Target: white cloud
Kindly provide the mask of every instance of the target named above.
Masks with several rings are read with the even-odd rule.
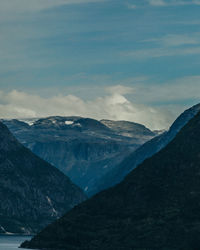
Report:
[[[186,35],[167,35],[161,39],[161,42],[166,46],[177,46],[189,44],[191,45],[194,44],[199,44],[200,42],[200,37],[198,33],[198,36]]]
[[[148,39],[143,42],[155,42],[160,44],[166,47],[178,46],[187,45],[195,45],[200,44],[200,33],[194,33],[190,34],[168,34],[162,37],[158,38]]]
[[[147,43],[151,43],[155,46],[152,48],[147,48],[125,52],[120,53],[125,56],[132,57],[132,58],[145,60],[146,59],[163,57],[180,56],[196,55],[200,54],[200,33],[192,33],[190,34],[169,34],[162,37],[156,38],[152,38],[144,40],[141,42]]]
[[[131,51],[120,53],[124,56],[130,57],[136,60],[141,59],[141,60],[145,60],[153,58],[165,57],[182,56],[195,55],[200,54],[200,47],[181,48],[163,47],[164,48],[158,48],[146,49]]]
[[[147,4],[149,4],[151,6],[155,7],[159,7],[176,6],[193,5],[200,5],[200,0],[145,0]],[[138,7],[134,4],[129,4],[127,5],[129,9],[135,9]]]
[[[127,7],[130,9],[136,9],[138,7],[134,4],[127,4]]]
[[[32,0],[34,1],[28,0],[9,0],[3,1],[5,0],[0,0],[1,12],[15,12],[34,11],[38,11],[63,5],[76,4],[84,4],[96,2],[102,2],[106,0]]]
[[[165,1],[161,0],[149,0],[149,4],[155,6],[165,6],[166,5]]]
[[[117,85],[105,88],[105,92],[101,92],[101,96],[95,98],[90,100],[85,100],[75,95],[69,94],[59,94],[48,97],[43,97],[37,94],[33,95],[28,93],[15,90],[5,93],[7,92],[0,91],[0,118],[24,118],[43,117],[55,115],[66,116],[74,115],[99,119],[127,120],[140,123],[152,129],[159,129],[168,128],[176,117],[185,109],[196,103],[200,102],[200,75],[183,77],[169,82],[156,84],[137,83],[135,83],[133,88],[129,86]]]
[[[185,105],[184,104],[185,102],[186,104],[188,100],[193,100],[194,104],[200,102],[200,75],[197,75],[193,76],[188,76],[180,78],[174,80],[169,82],[156,84],[157,83],[151,83],[149,86],[145,84],[140,83],[139,85],[135,85],[135,94],[134,98],[135,98],[137,103],[139,103],[139,99],[143,94],[143,99],[144,99],[146,104],[151,103],[151,105],[154,103],[159,103],[160,105],[163,103],[170,103],[170,105],[174,103],[184,103],[181,105],[184,109]],[[138,100],[137,98],[138,95]]]
[[[193,0],[193,3],[197,5],[200,5],[200,0]]]
[[[160,7],[165,6],[174,6],[189,5],[200,5],[200,1],[198,0],[187,0],[189,1],[185,0],[148,0],[148,3],[153,6],[159,6],[157,7],[162,6]]]
[[[27,93],[14,90],[8,93],[0,91],[0,118],[24,118],[43,117],[55,115],[67,116],[74,115],[79,115],[85,117],[91,117],[97,119],[102,119],[104,118],[118,120],[127,120],[141,123],[152,129],[161,129],[169,126],[172,118],[170,113],[162,109],[154,108],[140,104],[136,104],[128,100],[125,95],[128,90],[131,91],[131,87],[114,86],[109,89],[110,94],[90,101],[85,101],[78,97],[73,95],[59,95],[48,98],[45,98],[38,95],[31,95]]]

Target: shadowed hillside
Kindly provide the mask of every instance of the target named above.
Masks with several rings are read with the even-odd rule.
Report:
[[[72,183],[68,177],[67,177],[53,166],[36,156],[17,141],[9,131],[6,126],[0,123],[0,233],[11,233],[28,234],[37,232],[51,222],[58,218],[77,204],[81,202],[86,198],[82,190]]]
[[[200,113],[198,113],[177,135],[173,141],[165,148],[151,158],[145,161],[127,176],[123,182],[113,188],[102,192],[89,200],[77,206],[63,217],[45,229],[29,242],[26,242],[21,246],[33,248],[83,250],[128,250],[143,249],[153,250],[157,249],[161,250],[172,250],[177,249],[191,250],[200,249],[200,138]]]

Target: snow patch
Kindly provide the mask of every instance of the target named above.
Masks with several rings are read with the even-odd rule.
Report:
[[[0,229],[7,235],[14,235],[14,233],[9,232],[8,233],[4,227],[0,225]]]
[[[75,122],[71,121],[65,121],[65,124],[67,125],[71,125]]]
[[[76,126],[81,127],[81,124],[80,123],[77,123],[73,125]]]
[[[121,134],[124,136],[127,137],[132,137],[134,136],[130,133],[125,132]]]
[[[32,126],[37,119],[38,121],[38,118],[34,118],[36,119],[18,119],[18,120],[27,124],[30,126]]]
[[[54,124],[56,124],[57,121],[54,119],[50,119],[50,121]]]
[[[7,235],[14,235],[14,233],[8,232],[4,233]]]
[[[48,202],[52,207],[52,203],[51,200],[47,195],[46,197]]]
[[[6,232],[5,228],[2,226],[0,226],[0,229],[4,232]]]
[[[56,217],[58,213],[52,206],[52,213],[53,211],[52,215],[56,215]]]
[[[51,199],[47,196],[46,197],[49,204],[52,208],[52,216],[55,215],[59,214],[58,213],[54,208],[52,204],[52,203]]]

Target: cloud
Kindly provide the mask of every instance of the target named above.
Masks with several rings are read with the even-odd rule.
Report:
[[[130,9],[136,9],[138,7],[134,4],[127,4],[127,7]]]
[[[148,1],[150,5],[157,6],[165,6],[166,5],[165,1],[161,0],[150,0]]]
[[[141,41],[141,42],[146,43],[150,43],[152,48],[147,48],[125,52],[123,52],[120,54],[135,59],[147,60],[147,59],[163,57],[184,56],[195,55],[199,55],[200,53],[200,33],[196,32],[198,33],[184,34],[168,34],[164,36],[157,38],[152,38]],[[152,47],[153,44],[154,47]]]
[[[122,95],[129,94],[135,91],[134,90],[132,87],[129,87],[121,85],[116,85],[114,86],[107,87],[105,88],[106,92],[108,92],[110,94],[117,94]]]
[[[195,55],[199,55],[200,53],[200,47],[194,47],[192,48],[159,48],[145,49],[132,51],[126,52],[121,53],[121,55],[128,57],[130,57],[133,59],[138,60],[147,60],[153,58],[165,57],[182,56]]]
[[[32,1],[22,0],[9,0],[3,1],[5,0],[0,0],[1,9],[0,12],[15,12],[34,11],[38,11],[46,9],[64,5],[84,4],[98,2],[102,2],[106,0],[36,0]]]
[[[195,45],[200,44],[200,33],[193,33],[191,34],[168,34],[164,36],[163,37],[150,39],[144,40],[144,42],[152,42],[157,43],[166,47],[180,46],[185,45]]]
[[[75,115],[100,119],[127,120],[143,124],[152,129],[159,129],[168,128],[178,115],[186,109],[200,101],[200,75],[195,75],[179,78],[163,84],[135,82],[134,87],[121,85],[114,85],[105,88],[104,93],[102,90],[101,95],[89,100],[85,100],[74,94],[60,94],[55,94],[50,97],[45,97],[38,94],[31,94],[17,90],[13,90],[9,92],[0,91],[0,118],[24,118],[45,117],[54,115],[67,116]],[[96,93],[99,93],[98,88]]]
[[[169,6],[175,6],[190,5],[200,5],[200,1],[198,0],[189,0],[191,1],[187,0],[189,1],[185,0],[148,0],[148,3],[153,6],[159,6],[157,7],[162,6],[160,7]]]
[[[161,7],[176,6],[193,5],[200,5],[200,0],[146,0],[143,2],[145,2],[149,5],[155,7]],[[135,9],[138,7],[134,4],[128,4],[128,8],[131,9]]]
[[[141,84],[135,85],[135,90],[133,98],[135,99],[138,104],[142,95],[142,99],[143,103],[154,105],[157,104],[160,106],[164,104],[166,105],[171,104],[181,103],[182,104],[182,108],[186,107],[185,104],[189,101],[187,100],[192,100],[193,104],[200,102],[200,75],[196,75],[192,76],[187,76],[175,79],[172,81],[167,82],[163,83],[152,83],[148,85],[140,83]]]
[[[150,43],[154,45],[154,47],[148,48],[137,50],[130,51],[126,52],[123,52],[122,55],[138,59],[147,60],[145,59],[164,57],[181,56],[196,55],[200,54],[200,33],[194,33],[190,34],[169,34],[159,38],[152,38],[141,41],[145,43]]]
[[[181,20],[183,21],[177,21],[176,24],[186,25],[197,26],[195,25],[200,25],[200,20],[183,20],[185,21]]]
[[[37,95],[33,95],[16,90],[6,93],[2,91],[0,93],[0,118],[24,118],[43,117],[55,115],[65,116],[76,115],[98,119],[102,119],[104,118],[116,120],[127,120],[143,124],[152,129],[160,129],[168,127],[172,119],[170,112],[165,110],[131,102],[131,101],[126,98],[125,94],[132,89],[130,87],[115,86],[106,89],[110,94],[88,101],[86,101],[74,95],[59,95],[46,98]]]

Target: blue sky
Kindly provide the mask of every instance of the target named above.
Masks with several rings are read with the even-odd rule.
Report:
[[[200,101],[200,74],[199,70],[200,62],[200,0],[194,0],[72,0],[36,0],[32,1],[24,0],[0,0],[0,91],[0,117],[28,117],[54,115],[79,115],[97,118],[126,119],[143,123],[152,129],[167,128],[177,115],[186,108]],[[49,106],[42,109],[38,106],[38,101]]]

